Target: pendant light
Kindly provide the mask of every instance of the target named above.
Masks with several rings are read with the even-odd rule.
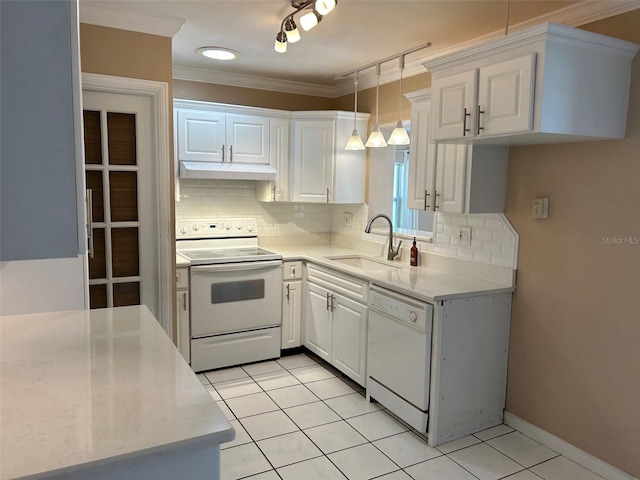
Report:
[[[388,144],[393,145],[406,145],[410,144],[410,139],[406,130],[403,126],[402,121],[402,74],[405,64],[404,59],[404,55],[400,55],[399,58],[400,78],[399,89],[399,119],[397,123],[396,127],[393,131],[388,141]]]
[[[354,128],[352,134],[347,143],[344,150],[364,150],[365,146],[362,141],[357,131],[356,123],[357,121],[357,103],[358,81],[358,73],[356,70],[354,78],[355,93],[354,108]]]
[[[380,68],[380,64],[376,64],[376,120],[372,130],[369,136],[365,145],[367,147],[386,147],[387,143],[384,138],[380,130],[379,125],[378,111],[379,109],[379,86]]]

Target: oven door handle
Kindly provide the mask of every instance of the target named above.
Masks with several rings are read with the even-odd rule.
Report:
[[[192,266],[191,269],[193,273],[226,272],[248,270],[259,270],[283,266],[281,260],[275,260],[273,261],[268,261],[246,262],[239,263],[221,264],[198,266]]]

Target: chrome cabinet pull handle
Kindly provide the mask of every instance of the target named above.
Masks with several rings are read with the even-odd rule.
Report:
[[[483,131],[485,127],[481,127],[480,124],[480,115],[485,113],[485,111],[481,110],[481,108],[479,104],[477,107],[477,130],[476,134],[479,135],[482,129]]]
[[[88,247],[88,253],[90,258],[94,258],[95,253],[94,248],[94,243],[93,220],[93,194],[92,189],[87,189],[86,192],[87,225]]]
[[[223,143],[222,148],[222,162],[225,162],[225,146]]]
[[[329,310],[330,306],[330,300],[329,302],[330,295],[327,291],[326,298],[326,309]]]
[[[331,300],[330,309],[332,313],[335,309],[335,297],[332,293],[331,295]]]
[[[464,110],[463,121],[463,136],[466,136],[466,133],[471,131],[469,130],[471,129],[467,129],[467,117],[469,117],[472,115],[471,114],[467,112],[467,108],[465,106]]]
[[[430,208],[429,201],[430,195],[426,189],[425,192],[425,197],[424,206],[424,210],[428,210]]]
[[[286,287],[286,297],[288,301],[290,298],[290,284],[287,284]]]
[[[326,203],[329,203],[329,189],[327,186],[326,193]]]
[[[230,160],[228,161],[232,162],[233,160],[233,147],[231,144],[230,149]]]
[[[186,311],[187,309],[187,292],[183,292],[183,310]]]
[[[440,206],[438,203],[438,202],[440,195],[436,190],[435,194],[434,209],[436,210],[441,207]]]
[[[276,200],[276,187],[275,184],[272,188],[272,193],[274,203]]]

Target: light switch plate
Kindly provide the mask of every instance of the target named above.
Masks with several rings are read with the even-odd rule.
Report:
[[[343,224],[347,226],[352,226],[353,224],[353,214],[349,212],[344,212],[343,215]]]
[[[539,198],[533,199],[532,210],[532,214],[533,218],[540,219],[548,219],[548,198],[543,197]]]

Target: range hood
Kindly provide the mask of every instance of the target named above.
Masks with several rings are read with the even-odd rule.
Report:
[[[276,169],[269,165],[227,162],[202,162],[198,161],[194,162],[184,161],[180,161],[180,178],[207,179],[256,180],[275,180],[277,172]]]

